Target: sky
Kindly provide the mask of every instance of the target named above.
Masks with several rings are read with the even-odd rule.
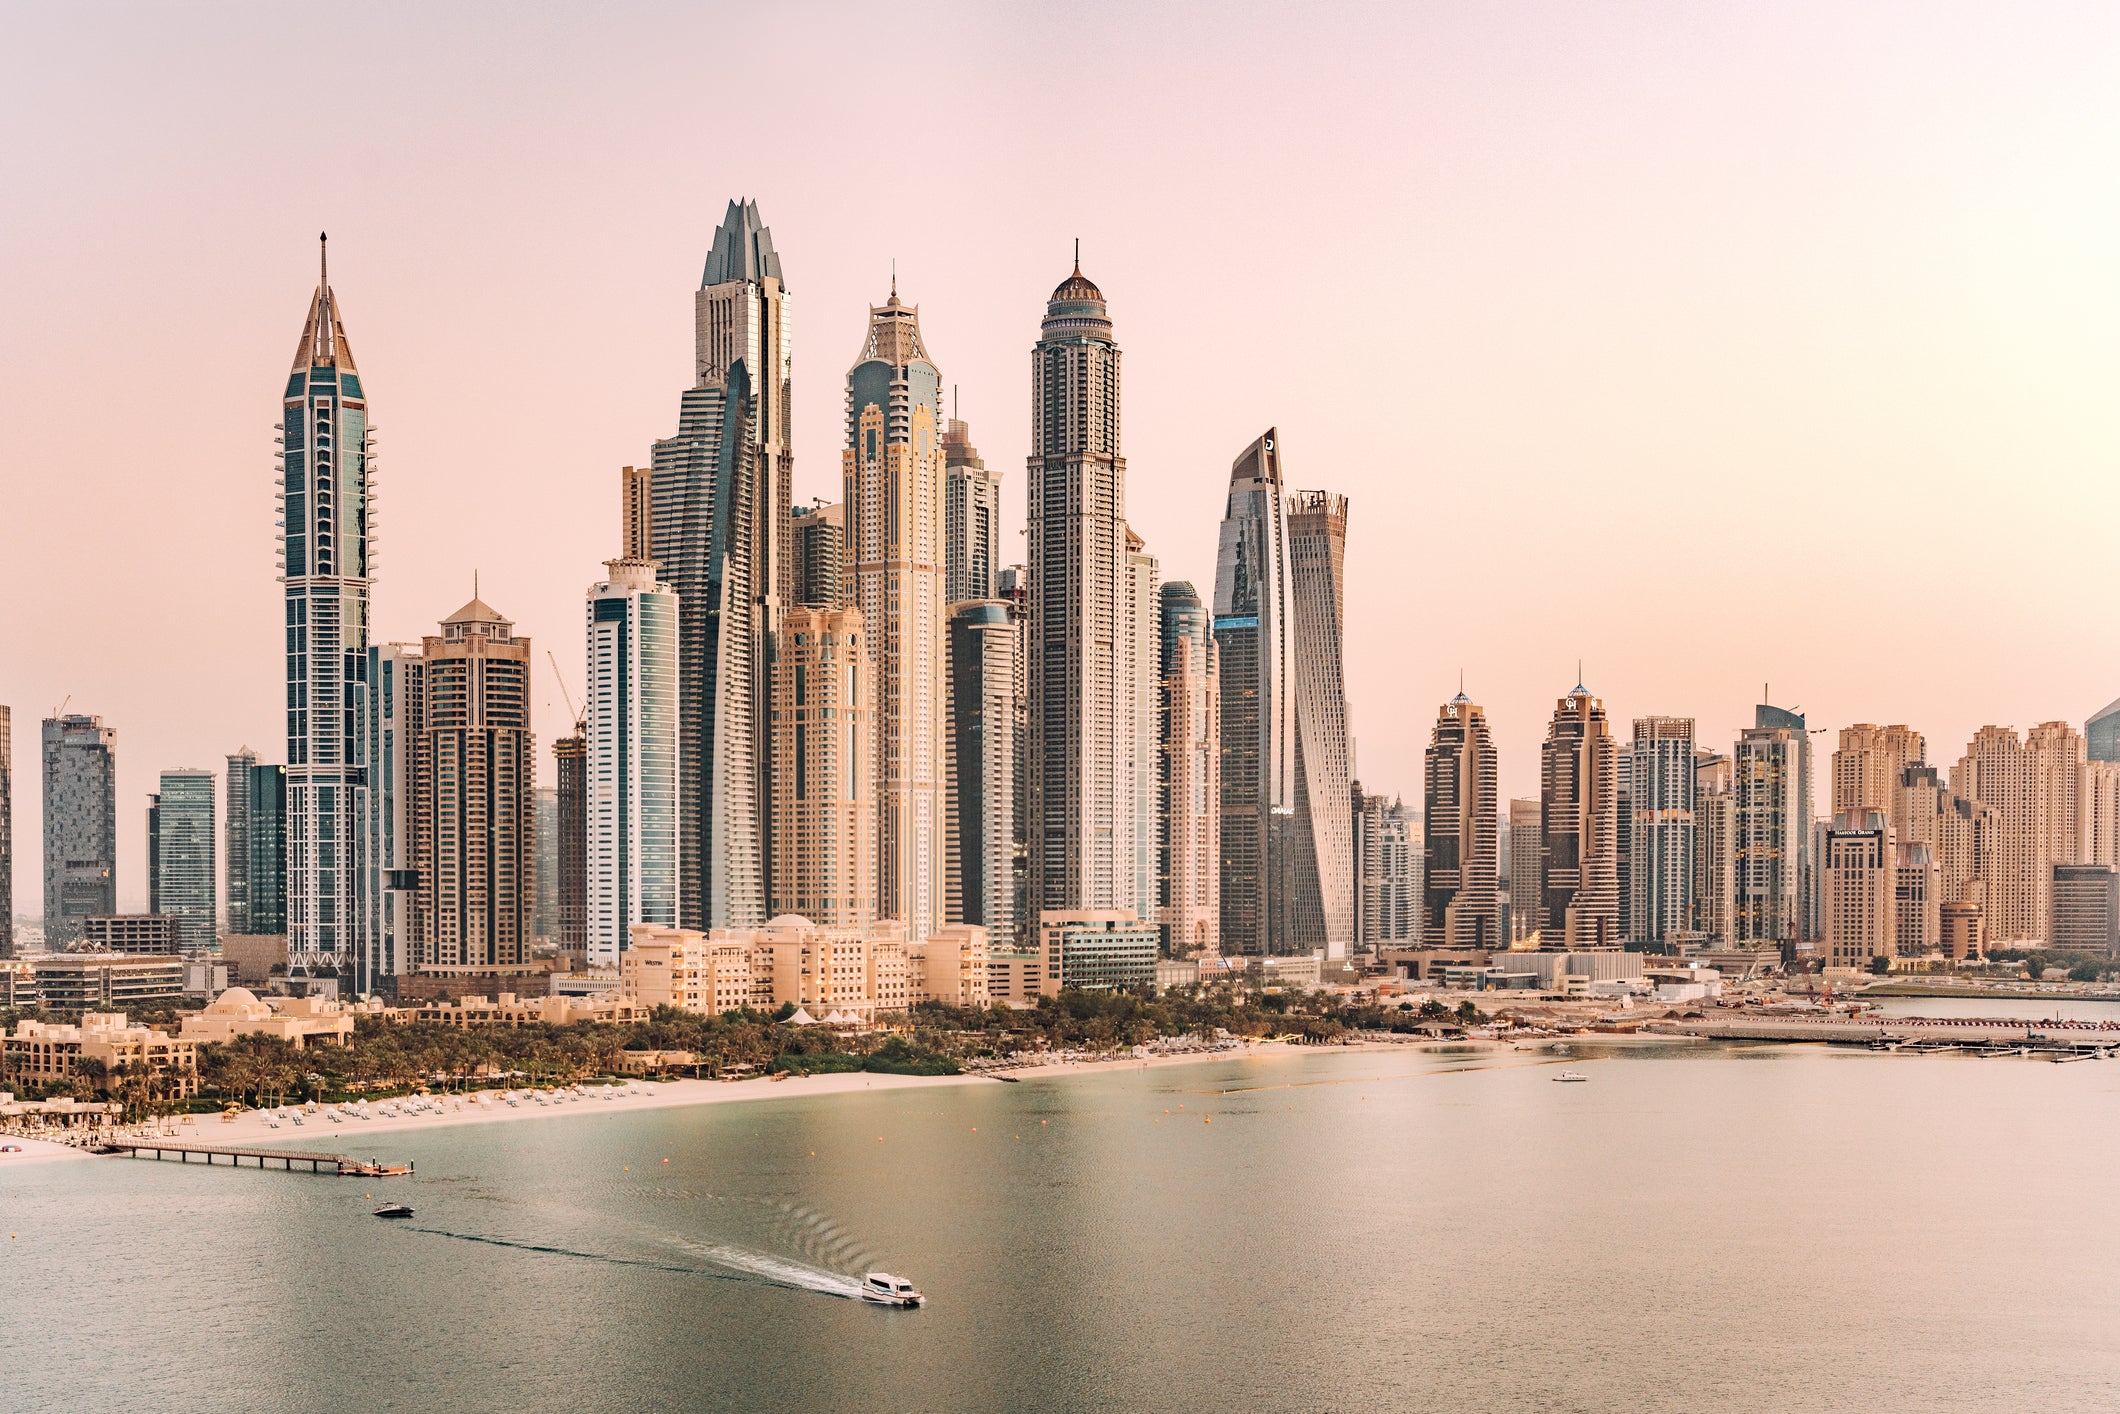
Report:
[[[333,274],[380,438],[377,636],[415,640],[480,589],[581,689],[582,593],[618,545],[617,471],[671,431],[690,372],[691,294],[729,198],[759,200],[793,293],[796,500],[838,499],[843,377],[892,268],[988,465],[1001,468],[1019,558],[1032,342],[1077,237],[1122,344],[1129,516],[1164,570],[1208,592],[1230,461],[1275,426],[1292,485],[1347,493],[1346,682],[1362,784],[1415,798],[1434,711],[1463,681],[1494,724],[1506,794],[1537,794],[1537,742],[1578,670],[1614,716],[1692,715],[1704,744],[1727,746],[1765,686],[1817,726],[1908,721],[1947,764],[1981,725],[2082,719],[2120,694],[2110,550],[2120,518],[2120,91],[2120,9],[2109,5],[1572,3],[921,5],[39,5],[0,2],[0,702],[12,706],[16,911],[42,910],[37,721],[63,700],[118,730],[120,907],[144,907],[145,799],[162,768],[212,766],[241,745],[284,760],[272,456],[279,398],[329,230]],[[567,720],[548,667],[537,680],[541,740]]]

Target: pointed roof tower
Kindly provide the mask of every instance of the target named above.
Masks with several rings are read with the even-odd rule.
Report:
[[[915,360],[928,360],[918,323],[918,306],[904,306],[897,293],[894,272],[891,292],[884,306],[870,308],[871,319],[860,358],[857,363],[880,360],[894,367],[903,367]]]
[[[769,230],[764,224],[756,201],[746,198],[730,201],[723,221],[717,229],[703,272],[702,288],[740,281],[757,282],[770,277],[785,287],[785,281]]]
[[[328,233],[320,233],[320,278],[292,365],[292,371],[304,372],[313,367],[334,367],[346,372],[358,372],[343,327],[342,315],[328,281]]]

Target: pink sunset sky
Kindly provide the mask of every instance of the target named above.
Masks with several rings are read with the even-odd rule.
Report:
[[[617,470],[671,430],[690,372],[691,292],[728,199],[758,199],[794,296],[797,500],[838,497],[842,378],[892,266],[1020,524],[1031,342],[1077,236],[1124,346],[1129,515],[1166,574],[1208,590],[1229,462],[1262,429],[1279,427],[1292,483],[1350,495],[1346,648],[1359,774],[1368,789],[1417,797],[1429,724],[1463,673],[1496,727],[1506,792],[1535,795],[1542,724],[1581,660],[1615,718],[1680,713],[1725,749],[1766,683],[1819,726],[1909,721],[1947,763],[1981,724],[2082,719],[2120,693],[2112,549],[2120,522],[2120,9],[2107,5],[1570,3],[1395,4],[1386,6],[8,5],[0,23],[0,700],[14,708],[16,910],[42,912],[38,720],[65,697],[119,731],[121,907],[144,905],[144,797],[164,767],[211,765],[242,744],[283,760],[272,456],[279,395],[329,230],[333,274],[381,438],[378,638],[414,639],[481,588],[580,684],[582,591],[617,545]],[[565,722],[553,677],[539,669],[539,736]]]

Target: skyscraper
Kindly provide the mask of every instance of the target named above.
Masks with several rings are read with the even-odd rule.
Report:
[[[257,763],[256,755],[247,746],[226,758],[226,795],[224,807],[223,860],[226,926],[229,934],[251,934],[249,899],[250,875],[250,771]]]
[[[2087,760],[2120,763],[2120,700],[2116,700],[2086,720],[2083,734],[2086,740]]]
[[[1696,842],[1695,720],[1688,718],[1654,716],[1634,719],[1631,758],[1631,819],[1622,823],[1633,834],[1629,862],[1633,904],[1629,916],[1631,940],[1663,944],[1674,934],[1692,929]]]
[[[357,838],[363,822],[362,773],[357,761],[355,688],[366,667],[375,526],[368,406],[326,270],[320,276],[282,398],[279,552],[285,603],[288,812],[288,942],[290,975],[334,975],[352,960],[358,916]]]
[[[1696,868],[1692,928],[1705,935],[1711,947],[1729,947],[1735,942],[1736,852],[1736,802],[1732,759],[1728,755],[1696,750],[1695,763]]]
[[[878,693],[868,635],[861,610],[799,608],[787,612],[775,667],[776,815],[774,914],[796,914],[824,925],[863,925],[877,918],[877,796],[874,760]]]
[[[1161,670],[1160,564],[1129,525],[1126,536],[1126,632],[1121,659],[1128,667],[1131,722],[1122,737],[1125,766],[1132,783],[1133,820],[1130,834],[1133,843],[1134,877],[1132,889],[1140,922],[1154,923],[1157,897],[1157,831],[1158,693]]]
[[[242,788],[248,796],[245,845],[247,874],[245,926],[251,934],[282,935],[286,932],[286,768],[280,764],[252,763]],[[229,788],[232,797],[237,787],[232,781]]]
[[[1955,791],[1996,811],[1996,850],[1986,891],[1988,935],[1997,942],[2051,939],[2051,867],[2081,860],[2082,792],[2086,755],[2084,739],[2067,722],[2053,721],[2035,725],[2021,741],[2012,727],[1986,726],[1977,733],[1950,779]]]
[[[1135,719],[1134,666],[1130,661],[1125,463],[1121,450],[1121,359],[1104,295],[1080,270],[1078,265],[1052,292],[1032,355],[1032,446],[1027,462],[1029,566],[1029,898],[1035,910],[1147,910],[1151,902],[1136,895],[1135,779],[1128,737]]]
[[[1160,586],[1161,631],[1158,709],[1157,907],[1165,954],[1177,957],[1218,951],[1220,862],[1220,705],[1216,650],[1208,613],[1191,583],[1173,580]]]
[[[12,797],[11,716],[8,705],[0,705],[0,959],[14,956]]]
[[[1545,924],[1543,877],[1544,848],[1541,798],[1514,798],[1509,801],[1508,816],[1511,851],[1508,874],[1510,901],[1510,943],[1520,944],[1542,935]]]
[[[1880,726],[1864,723],[1842,728],[1831,766],[1831,815],[1875,809],[1891,818],[1905,769],[1925,762],[1925,743],[1921,734],[1904,725]]]
[[[969,438],[968,424],[955,418],[948,419],[942,436],[945,456],[944,523],[946,604],[995,598],[1002,561],[1000,534],[1001,472],[988,470]]]
[[[1345,957],[1353,944],[1355,867],[1351,816],[1344,806],[1352,777],[1353,753],[1343,671],[1345,552],[1348,517],[1348,498],[1325,491],[1297,491],[1287,507],[1291,692],[1295,708],[1295,840],[1293,934],[1286,950],[1300,952],[1322,947],[1330,958]]]
[[[55,951],[81,938],[83,918],[117,913],[116,879],[115,729],[104,727],[100,717],[76,714],[44,719],[42,726],[42,772],[45,947]]]
[[[1286,504],[1276,430],[1270,428],[1234,461],[1219,540],[1213,618],[1221,697],[1222,767],[1221,950],[1234,955],[1264,956],[1276,951],[1276,939],[1289,939],[1285,836],[1292,831],[1296,807],[1294,698],[1290,649]]]
[[[1425,842],[1423,946],[1486,949],[1501,946],[1498,870],[1499,801],[1497,756],[1482,709],[1462,691],[1442,706],[1426,752],[1424,826]]]
[[[1369,951],[1384,945],[1417,941],[1421,930],[1421,833],[1417,815],[1400,801],[1391,800],[1380,794],[1361,794],[1356,828],[1358,877],[1358,936],[1361,946]]]
[[[536,853],[534,923],[534,938],[540,946],[556,943],[558,934],[558,879],[559,805],[557,788],[541,785],[534,792],[536,823]]]
[[[426,713],[425,664],[419,644],[373,644],[367,651],[365,681],[360,685],[357,715],[359,755],[365,778],[359,885],[361,903],[354,963],[354,991],[371,996],[394,985],[384,980],[410,973],[420,956],[423,920],[418,905],[417,827],[422,724]]]
[[[844,564],[845,532],[845,507],[843,503],[819,504],[794,511],[790,541],[793,564],[793,600],[789,607],[838,608],[845,603]]]
[[[949,648],[951,736],[948,745],[950,900],[947,921],[984,927],[990,939],[1009,940],[1017,935],[1014,848],[1019,742],[1016,730],[1019,634],[1005,601],[976,598],[952,605]]]
[[[160,914],[159,890],[161,877],[159,852],[160,830],[160,794],[152,793],[147,796],[146,825],[146,849],[148,904],[150,914]]]
[[[1774,943],[1789,956],[1802,931],[1803,873],[1808,846],[1808,814],[1802,798],[1808,742],[1801,727],[1761,724],[1742,732],[1735,747],[1735,938],[1742,943]]]
[[[646,546],[628,542],[622,557],[606,562],[607,577],[587,592],[585,926],[587,960],[591,966],[616,968],[628,943],[631,924],[645,922],[677,927],[682,896],[680,835],[681,637],[679,595],[660,582]],[[703,859],[703,885],[724,900],[741,893],[749,859],[715,855]]]
[[[1762,702],[1755,707],[1755,730],[1784,730],[1791,733],[1795,749],[1790,783],[1794,791],[1790,804],[1795,842],[1792,882],[1795,902],[1789,936],[1807,939],[1815,934],[1819,911],[1813,825],[1827,823],[1815,820],[1813,749],[1804,714]]]
[[[578,720],[570,734],[553,742],[556,781],[555,874],[555,937],[560,951],[576,969],[587,965],[587,881],[589,829],[588,746],[584,721]]]
[[[1580,684],[1557,702],[1542,749],[1540,826],[1541,846],[1542,942],[1577,947],[1612,947],[1623,941],[1619,912],[1618,844],[1620,825],[1617,767],[1619,746],[1611,734],[1603,703]]]
[[[415,970],[432,973],[503,973],[530,970],[535,898],[535,749],[530,717],[531,642],[477,594],[423,640],[424,706],[417,741],[414,867],[418,870],[419,943]]]
[[[845,560],[850,605],[858,608],[876,679],[874,768],[878,829],[876,906],[880,917],[905,920],[910,941],[920,941],[944,922],[945,862],[943,740],[945,735],[943,481],[939,373],[921,341],[917,308],[901,304],[894,283],[886,305],[872,308],[862,351],[847,375],[846,438],[843,462],[847,514]]]
[[[786,553],[792,464],[790,433],[792,372],[787,293],[778,257],[755,202],[732,202],[714,240],[695,299],[695,384],[682,396],[678,433],[653,449],[652,542],[641,559],[657,560],[678,607],[678,903],[685,928],[759,926],[765,922],[769,880],[770,738],[767,698],[771,644],[781,607],[794,590],[792,557]],[[646,585],[636,567],[623,578],[628,590]],[[611,897],[602,928],[626,910]],[[597,945],[616,947],[609,933]]]
[[[210,951],[217,937],[215,846],[216,826],[215,777],[210,770],[188,768],[162,771],[157,802],[151,910],[174,918],[179,952]]]
[[[1825,835],[1825,852],[1821,863],[1822,949],[1829,965],[1844,968],[1866,968],[1876,956],[1894,957],[1897,912],[1896,854],[1889,825],[1882,810],[1866,809],[1837,813]]]

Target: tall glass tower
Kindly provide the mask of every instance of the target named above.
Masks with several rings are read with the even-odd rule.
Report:
[[[287,784],[287,921],[290,976],[336,976],[350,962],[357,915],[356,838],[361,825],[363,774],[357,762],[355,694],[351,688],[365,675],[374,525],[369,410],[325,266],[320,277],[283,394],[279,540],[285,607]]]
[[[188,953],[212,949],[216,938],[216,779],[210,770],[189,768],[160,772],[153,888],[158,910],[175,918],[179,950]]]
[[[781,609],[793,591],[793,562],[787,551],[791,481],[791,360],[787,294],[778,257],[755,202],[732,202],[715,237],[695,299],[695,384],[682,395],[678,433],[653,445],[652,556],[678,600],[678,891],[680,924],[691,928],[758,926],[766,921],[770,864],[770,661]]]

